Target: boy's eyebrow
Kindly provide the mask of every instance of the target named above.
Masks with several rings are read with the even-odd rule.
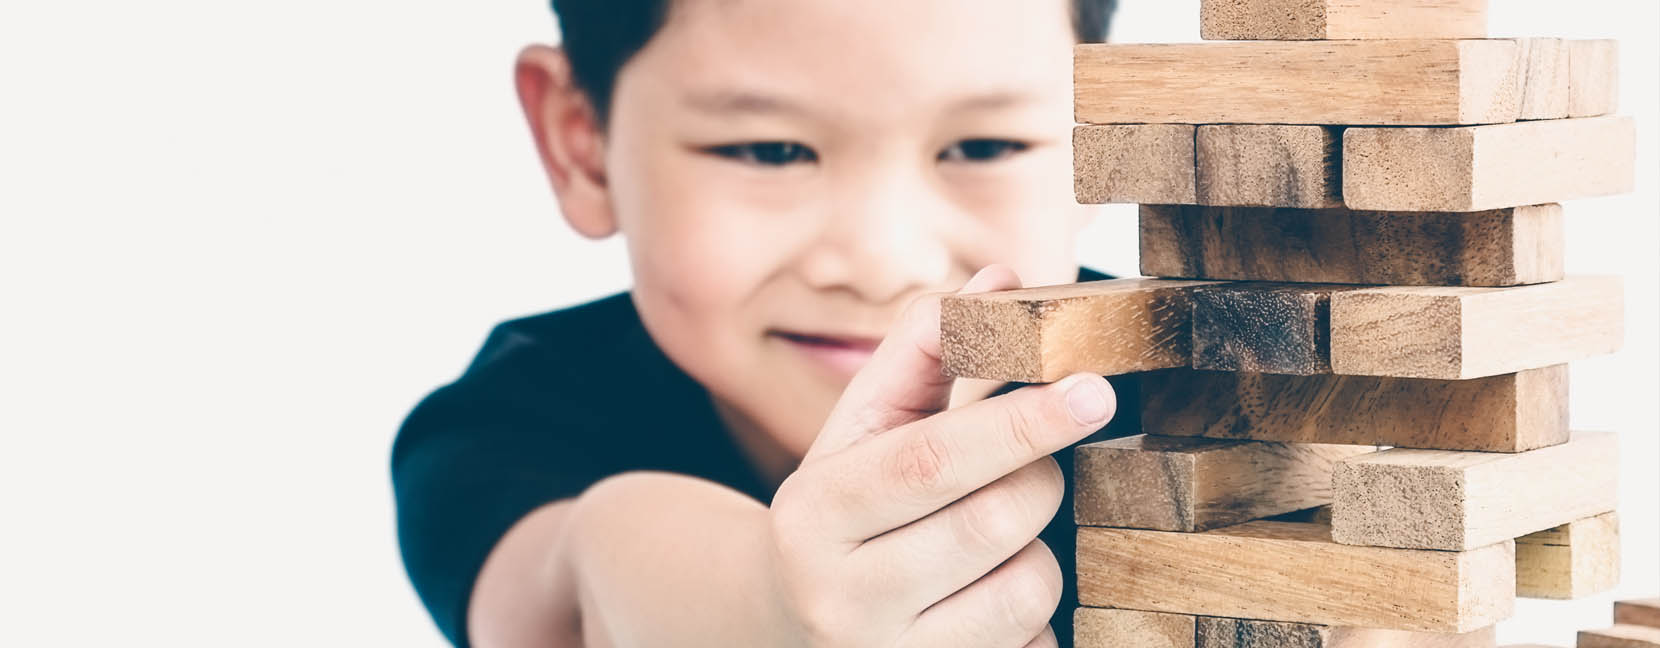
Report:
[[[1002,90],[966,96],[951,103],[950,110],[994,110],[1032,102],[1037,98],[1028,92]]]
[[[801,106],[779,97],[748,91],[719,90],[715,91],[694,92],[686,96],[685,103],[692,108],[709,113],[779,113],[804,114],[809,111]]]

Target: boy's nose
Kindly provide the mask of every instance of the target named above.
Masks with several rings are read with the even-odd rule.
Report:
[[[870,303],[886,305],[919,292],[939,289],[950,276],[951,259],[947,228],[949,204],[921,178],[898,173],[875,174],[855,190],[835,192],[840,197],[830,209],[822,232],[802,261],[808,283],[817,290],[848,289]]]

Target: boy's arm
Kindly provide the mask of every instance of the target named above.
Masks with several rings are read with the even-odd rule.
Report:
[[[1080,375],[947,410],[951,381],[939,371],[937,296],[915,305],[845,392],[799,469],[780,486],[769,509],[732,490],[697,479],[661,473],[631,472],[601,481],[583,493],[550,531],[529,517],[500,543],[501,559],[481,587],[508,589],[478,598],[480,624],[517,624],[499,637],[537,640],[570,626],[573,615],[587,645],[973,645],[1018,648],[1056,645],[1047,625],[1061,594],[1061,573],[1053,555],[1036,537],[1056,511],[1063,489],[1060,471],[1050,455],[1105,425],[1115,407],[1109,386],[1098,376]],[[963,292],[1020,286],[1007,271],[979,274]],[[535,618],[536,604],[554,620]]]
[[[544,505],[527,515],[510,529],[491,551],[477,577],[467,612],[468,641],[476,648],[509,648],[519,646],[537,646],[549,648],[578,647],[583,645],[571,560],[567,560],[569,519],[577,499],[571,498]]]
[[[746,495],[704,480],[665,473],[631,472],[603,480],[575,499],[562,500],[537,509],[513,527],[491,553],[479,575],[468,612],[471,644],[478,648],[675,645],[728,645],[777,645],[782,636],[773,622],[775,605],[756,594],[773,591],[767,582],[764,539],[767,509]],[[710,610],[741,611],[736,614],[708,614]]]

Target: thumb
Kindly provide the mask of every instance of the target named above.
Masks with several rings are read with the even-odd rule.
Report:
[[[911,302],[900,319],[874,351],[871,360],[852,378],[805,457],[805,461],[846,448],[863,438],[924,418],[945,409],[949,402],[953,378],[942,372],[940,337],[940,300],[946,293],[929,293]],[[1020,277],[1007,266],[996,264],[982,268],[955,295],[1022,288]]]

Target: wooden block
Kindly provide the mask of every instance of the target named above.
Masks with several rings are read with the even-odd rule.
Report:
[[[1265,518],[1265,520],[1276,521],[1313,523],[1329,526],[1331,518],[1331,508],[1329,504],[1317,507],[1295,511]]]
[[[1244,282],[1201,287],[1192,292],[1193,368],[1202,370],[1307,375],[1330,373],[1329,350],[1329,301],[1333,293],[1360,288],[1342,285]]]
[[[1457,128],[1350,128],[1343,133],[1343,201],[1351,209],[1398,211],[1477,211],[1631,192],[1634,185],[1635,135],[1633,122],[1629,117],[1608,116],[1577,119],[1561,119]]]
[[[1487,627],[1510,614],[1514,601],[1514,549],[1511,540],[1460,553],[1350,546],[1332,542],[1327,527],[1304,523],[1257,521],[1200,533],[1085,527],[1078,527],[1077,552],[1078,597],[1081,605],[1320,624],[1434,632],[1467,632]]]
[[[1616,625],[1610,628],[1598,630],[1582,630],[1578,634],[1577,648],[1660,648],[1660,628],[1631,625]]]
[[[1561,119],[1568,116],[1571,90],[1570,46],[1567,41],[1556,38],[1525,38],[1516,40],[1527,72],[1522,89],[1519,120]]]
[[[1203,0],[1201,4],[1201,37],[1206,40],[1339,40],[1362,39],[1468,39],[1485,38],[1487,30],[1487,0]]]
[[[1623,340],[1623,280],[1614,276],[1585,276],[1544,284],[1498,288],[1389,286],[1334,293],[1331,298],[1331,367],[1338,374],[1451,379],[1468,379],[1569,362],[1618,350]]]
[[[1567,42],[1570,73],[1570,97],[1567,110],[1569,117],[1588,117],[1612,114],[1617,108],[1618,84],[1618,46],[1615,40],[1574,40]]]
[[[1561,205],[1549,204],[1469,213],[1394,212],[1144,205],[1140,208],[1140,271],[1148,276],[1236,280],[1403,285],[1506,286],[1557,281],[1563,278],[1564,228]]]
[[[1074,453],[1076,481],[1074,520],[1078,525],[1140,528],[1187,532],[1207,530],[1330,503],[1331,471],[1335,461],[1375,450],[1367,446],[1275,443],[1138,435],[1080,445]]]
[[[1079,648],[1194,648],[1196,616],[1127,610],[1079,607],[1074,612],[1074,647]]]
[[[1575,599],[1610,590],[1619,582],[1620,552],[1617,516],[1613,511],[1579,520],[1516,538],[1517,558],[1517,593],[1518,597],[1553,599]]]
[[[1339,443],[1496,452],[1520,452],[1568,441],[1568,367],[1555,366],[1518,373],[1464,381],[1427,380],[1348,376],[1300,376],[1178,370],[1149,373],[1141,378],[1141,416],[1143,431],[1150,434],[1300,443]]]
[[[1464,550],[1524,535],[1613,510],[1617,501],[1617,446],[1614,434],[1606,432],[1575,432],[1568,443],[1515,454],[1486,453],[1398,448],[1340,460],[1333,474],[1333,540],[1345,544],[1419,549]]]
[[[1196,202],[1203,205],[1326,208],[1342,206],[1340,163],[1342,158],[1341,128],[1301,125],[1260,125],[1228,124],[1199,126],[1196,133],[1194,161],[1197,166],[1197,200],[1169,201],[1139,201],[1146,203],[1190,204]]]
[[[1051,382],[1080,371],[1111,375],[1188,365],[1190,358],[1190,306],[1187,297],[1192,288],[1212,282],[1127,278],[947,297],[941,304],[942,356],[945,374],[960,377],[1026,382]]]
[[[1122,203],[1167,203],[1190,204],[1196,202],[1195,148],[1195,126],[1180,124],[1128,124],[1124,125],[1078,125],[1073,130],[1074,184],[1076,200],[1082,204]]]
[[[1079,44],[1074,49],[1075,120],[1082,123],[1225,123],[1357,125],[1450,125],[1504,123],[1518,119],[1527,64],[1514,40],[1353,40],[1349,41],[1265,41],[1184,44]]]
[[[1614,623],[1619,624],[1636,625],[1656,628],[1660,628],[1660,598],[1650,598],[1634,600],[1621,601],[1614,603]]]
[[[1464,633],[1439,633],[1328,626],[1309,624],[1209,617],[1200,617],[1196,629],[1196,648],[1491,648],[1495,645],[1494,628],[1489,627]]]

